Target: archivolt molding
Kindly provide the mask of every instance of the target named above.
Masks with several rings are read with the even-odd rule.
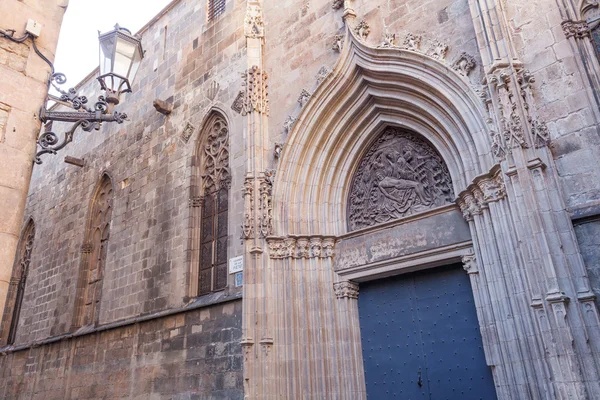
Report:
[[[428,139],[448,165],[455,193],[461,192],[477,176],[489,170],[494,162],[491,153],[491,143],[484,106],[465,78],[449,65],[419,52],[396,48],[374,48],[365,43],[348,26],[338,62],[305,104],[289,132],[284,151],[279,159],[278,172],[274,185],[274,205],[276,214],[289,215],[287,219],[279,219],[273,231],[282,233],[331,232],[337,235],[345,233],[345,202],[351,177],[358,161],[375,138],[387,126],[394,126],[421,134]]]

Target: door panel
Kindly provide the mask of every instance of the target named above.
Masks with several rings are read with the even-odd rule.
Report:
[[[490,400],[497,399],[490,369],[485,363],[481,338],[469,278],[459,264],[361,284],[359,300],[359,311],[363,349],[363,355],[368,398],[378,400],[398,398],[404,399],[461,400],[479,399]]]

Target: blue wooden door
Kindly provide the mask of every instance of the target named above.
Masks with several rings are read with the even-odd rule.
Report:
[[[374,400],[396,399],[463,400],[496,400],[496,394],[491,372],[485,362],[481,338],[469,278],[459,264],[360,284],[359,311],[366,385],[368,398]]]

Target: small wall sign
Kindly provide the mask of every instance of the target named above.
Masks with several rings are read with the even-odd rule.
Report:
[[[243,271],[243,256],[240,256],[229,259],[229,274],[233,274],[236,273]]]
[[[235,274],[235,287],[239,287],[243,286],[243,272],[239,272]]]

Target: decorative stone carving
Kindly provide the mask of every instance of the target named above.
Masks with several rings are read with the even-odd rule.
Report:
[[[377,47],[380,48],[392,48],[396,47],[396,34],[394,33],[385,32],[383,35],[383,39],[381,44]]]
[[[357,35],[358,37],[364,41],[366,41],[370,32],[370,27],[366,20],[362,19],[357,25],[354,29],[354,31]]]
[[[270,235],[272,231],[272,212],[273,208],[272,203],[272,187],[273,171],[265,171],[265,176],[259,180],[259,228],[261,237],[266,237]]]
[[[202,206],[203,198],[202,196],[194,196],[189,199],[188,204],[190,208],[198,208]]]
[[[214,100],[218,94],[220,87],[219,83],[215,81],[212,81],[207,90],[207,96],[211,101],[215,101]]]
[[[401,47],[404,49],[414,51],[420,51],[422,39],[422,35],[417,35],[410,33],[408,33],[405,38]]]
[[[327,79],[331,72],[327,67],[323,66],[319,69],[319,70],[316,77],[317,82],[317,86]]]
[[[487,174],[476,178],[472,184],[468,186],[466,190],[460,193],[456,202],[460,208],[464,218],[468,221],[472,221],[475,216],[482,214],[483,210],[489,208],[490,203],[501,201],[507,197],[504,179],[501,168],[497,165]]]
[[[230,187],[231,182],[231,178],[229,166],[229,146],[228,127],[226,122],[220,117],[216,117],[212,123],[208,130],[208,137],[204,146],[203,175],[202,174],[203,181],[204,193],[208,193],[215,192],[223,187]]]
[[[246,81],[245,88],[245,97],[242,109],[242,115],[246,115],[253,112],[264,113],[262,114],[269,115],[268,84],[268,74],[260,69],[258,66],[254,66],[249,69],[247,73],[242,74],[242,78]]]
[[[358,299],[359,293],[359,284],[349,281],[345,281],[343,282],[338,282],[333,284],[334,291],[337,299],[341,299],[345,298],[352,299]]]
[[[244,184],[242,191],[243,196],[244,200],[244,214],[242,226],[242,239],[250,239],[254,237],[254,226],[253,222],[254,204],[254,197],[253,178],[246,178]]]
[[[361,161],[352,182],[348,202],[348,224],[351,231],[382,223],[453,202],[454,196],[450,174],[443,160],[430,144],[419,135],[397,128],[389,127],[371,147]]]
[[[274,152],[274,157],[275,159],[279,159],[283,150],[284,144],[282,143],[275,143]]]
[[[474,70],[476,66],[476,62],[474,57],[465,52],[463,52],[453,64],[452,68],[461,74],[467,76]]]
[[[91,243],[85,243],[83,244],[82,244],[80,249],[81,253],[87,254],[92,253],[93,249],[93,244]]]
[[[344,0],[333,0],[332,3],[332,8],[335,10],[342,8],[344,4]]]
[[[338,34],[340,35],[335,35],[334,38],[331,49],[338,52],[340,52],[343,50],[344,40],[344,35]]]
[[[306,236],[295,236],[293,237],[286,237],[282,238],[268,237],[267,241],[269,245],[269,254],[271,259],[287,259],[285,258],[302,259],[318,258],[322,259],[334,257],[335,237],[314,236],[310,237]]]
[[[586,21],[574,21],[568,20],[561,23],[562,28],[566,38],[575,37],[576,39],[580,39],[591,36],[591,31],[589,26]]]
[[[550,136],[548,128],[545,122],[541,122],[537,119],[531,119],[531,127],[534,144],[535,148],[540,148],[548,145],[550,141]]]
[[[308,101],[310,99],[311,95],[306,89],[303,89],[300,95],[297,100],[297,101],[300,105],[300,107],[304,107],[304,106]]]
[[[246,37],[251,38],[260,38],[264,37],[264,23],[263,18],[262,11],[259,5],[248,5],[246,13],[245,20],[244,29]]]
[[[475,254],[468,254],[463,256],[462,257],[462,261],[464,270],[470,275],[477,274],[479,273],[479,271]]]
[[[293,127],[297,119],[291,116],[288,116],[283,125],[283,126],[285,133],[289,133]]]
[[[191,123],[187,122],[180,136],[184,143],[187,143],[193,134],[195,128]]]
[[[428,46],[425,54],[435,59],[440,60],[444,60],[446,56],[448,49],[448,44],[444,42],[440,41],[436,39],[432,39],[428,41]]]
[[[236,97],[231,107],[232,109],[233,110],[239,114],[240,114],[244,111],[245,91],[240,91]]]

